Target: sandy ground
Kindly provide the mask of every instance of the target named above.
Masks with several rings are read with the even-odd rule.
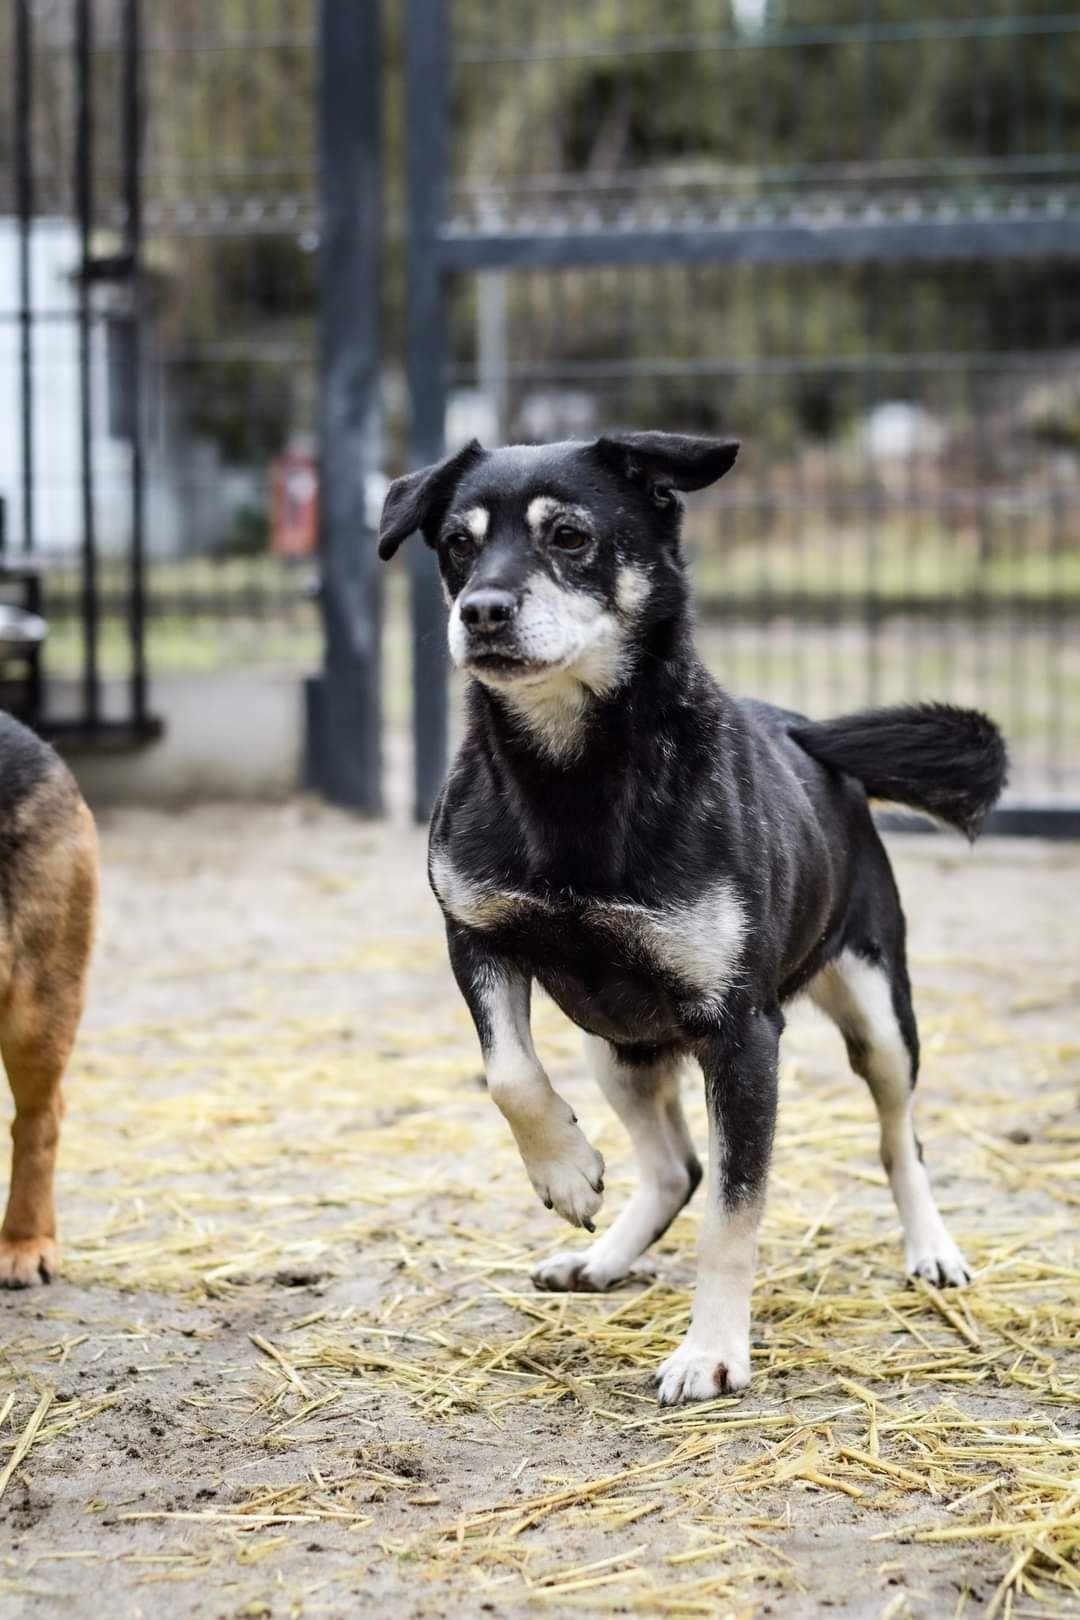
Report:
[[[920,1126],[944,1210],[980,1276],[944,1316],[932,1294],[905,1288],[869,1100],[846,1070],[838,1037],[810,1009],[795,1009],[785,1038],[781,1122],[755,1309],[755,1383],[746,1398],[660,1413],[647,1378],[687,1323],[695,1218],[684,1215],[661,1244],[657,1279],[604,1298],[534,1294],[528,1264],[568,1238],[532,1195],[505,1128],[483,1093],[472,1034],[445,965],[439,921],[424,884],[422,836],[296,804],[284,808],[115,813],[102,821],[106,903],[91,1002],[71,1078],[59,1190],[64,1244],[62,1275],[51,1288],[0,1297],[0,1470],[37,1414],[38,1430],[0,1498],[0,1611],[6,1616],[450,1616],[601,1613],[876,1617],[1075,1614],[1077,1523],[1077,1037],[1079,847],[910,837],[892,841],[911,922],[913,965],[926,1049]],[[581,1071],[577,1036],[548,1004],[537,1015],[541,1053],[609,1163],[608,1208],[625,1196],[630,1170],[624,1139]]]

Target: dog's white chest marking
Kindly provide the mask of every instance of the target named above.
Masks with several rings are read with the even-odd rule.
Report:
[[[619,937],[648,963],[671,975],[696,994],[707,997],[729,985],[734,977],[747,929],[745,909],[731,880],[723,877],[710,885],[698,899],[688,904],[656,908],[600,903],[599,925]]]
[[[603,900],[554,900],[492,884],[479,883],[459,872],[441,850],[432,856],[432,884],[447,912],[462,924],[485,932],[515,920],[578,917],[582,926],[597,936],[599,949],[615,947],[623,957],[638,966],[668,974],[696,995],[709,996],[731,983],[742,951],[747,926],[745,909],[730,878],[719,878],[694,902],[657,908]]]

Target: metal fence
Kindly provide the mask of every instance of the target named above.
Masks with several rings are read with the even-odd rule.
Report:
[[[0,230],[5,303],[0,330],[19,403],[4,437],[4,479],[0,494],[5,503],[0,577],[6,589],[42,605],[44,559],[71,551],[78,555],[78,584],[72,603],[80,634],[78,698],[71,713],[52,716],[53,729],[142,737],[155,731],[148,709],[144,627],[145,483],[141,435],[132,427],[142,416],[141,378],[140,181],[138,157],[138,13],[133,0],[122,0],[111,9],[108,56],[99,62],[94,10],[87,0],[39,17],[29,0],[17,0],[7,13],[12,28],[5,53],[11,102],[9,184]],[[103,459],[114,462],[109,499],[121,563],[125,682],[118,703],[105,706],[101,670],[97,485]],[[116,147],[106,164],[98,163],[99,114],[106,105]],[[44,686],[36,668],[26,684],[28,717],[40,724]],[[96,374],[111,381],[113,398],[96,440]],[[5,642],[5,679],[20,649]],[[107,245],[96,228],[104,213],[111,223]],[[47,543],[61,530],[67,544]]]
[[[315,69],[316,28],[311,6],[298,0],[210,5],[191,0],[15,0],[0,25],[0,329],[7,449],[0,452],[8,577],[32,566],[48,621],[45,728],[147,732],[146,657],[157,674],[251,663],[309,667],[319,656],[314,445],[318,231]]]
[[[409,105],[427,109],[411,148],[411,234],[418,244],[412,366],[418,460],[438,449],[444,402],[453,439],[481,423],[494,438],[544,438],[621,424],[735,432],[746,442],[739,468],[712,500],[696,500],[689,519],[707,658],[731,684],[813,712],[930,695],[980,703],[1002,717],[1015,755],[1011,801],[1066,812],[1080,802],[1080,276],[1080,17],[1007,1],[961,17],[943,5],[827,0],[484,7],[461,0],[433,6],[408,7]],[[446,377],[445,401],[431,397],[431,375]]]
[[[432,459],[465,437],[541,439],[619,424],[737,432],[746,445],[736,474],[689,513],[704,654],[731,685],[817,712],[926,694],[982,703],[1003,718],[1016,760],[1010,803],[1078,814],[1080,774],[1080,17],[1023,0],[991,0],[964,16],[945,0],[556,0],[394,0],[355,7],[277,0],[16,0],[0,30],[0,318],[5,415],[37,425],[0,451],[10,559],[25,545],[28,501],[51,629],[45,667],[85,692],[88,643],[109,712],[109,675],[135,680],[144,618],[152,671],[260,661],[311,668],[321,653],[310,493],[321,410],[318,319],[343,339],[368,327],[347,389],[368,391],[380,339],[385,471]],[[444,767],[448,710],[441,604],[428,554],[412,553],[417,808],[428,807]],[[349,484],[346,529],[365,495],[347,463],[372,455],[370,416],[322,436],[324,488]],[[382,297],[333,272],[334,244],[346,240],[365,287],[378,289],[380,236],[386,240]],[[134,143],[128,38],[137,37],[141,111]],[[85,537],[85,465],[91,465],[92,564]],[[341,37],[319,62],[319,17]],[[363,655],[378,659],[378,608]],[[320,306],[319,249],[332,264]]]

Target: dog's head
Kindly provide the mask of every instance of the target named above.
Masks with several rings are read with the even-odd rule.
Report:
[[[540,685],[567,675],[598,694],[616,689],[631,663],[633,648],[647,643],[649,629],[682,615],[686,589],[679,553],[681,505],[676,492],[699,490],[719,479],[733,464],[739,447],[735,442],[647,432],[545,446],[485,450],[475,441],[443,462],[394,481],[385,501],[379,537],[380,556],[390,558],[409,534],[418,529],[437,553],[450,612],[449,643],[454,662],[488,685],[504,689]]]

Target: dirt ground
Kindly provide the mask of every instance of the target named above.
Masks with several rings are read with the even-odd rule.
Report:
[[[302,802],[281,808],[116,813],[103,817],[104,917],[92,997],[70,1082],[61,1171],[62,1273],[50,1288],[0,1296],[0,1472],[14,1461],[0,1501],[0,1614],[230,1617],[581,1614],[908,1617],[1078,1614],[1077,1327],[1080,847],[911,837],[891,840],[911,923],[913,969],[926,1049],[919,1127],[944,1211],[979,1275],[964,1298],[904,1287],[895,1219],[878,1163],[872,1109],[833,1032],[811,1009],[795,1008],[785,1040],[781,1122],[755,1302],[755,1383],[744,1399],[660,1412],[647,1377],[686,1327],[696,1219],[691,1210],[661,1242],[657,1278],[604,1297],[534,1294],[527,1268],[568,1236],[533,1197],[508,1132],[483,1093],[473,1036],[447,970],[419,832],[364,825]],[[631,1165],[621,1132],[582,1073],[577,1035],[543,1002],[536,1017],[541,1054],[609,1163],[607,1208],[625,1197]]]

